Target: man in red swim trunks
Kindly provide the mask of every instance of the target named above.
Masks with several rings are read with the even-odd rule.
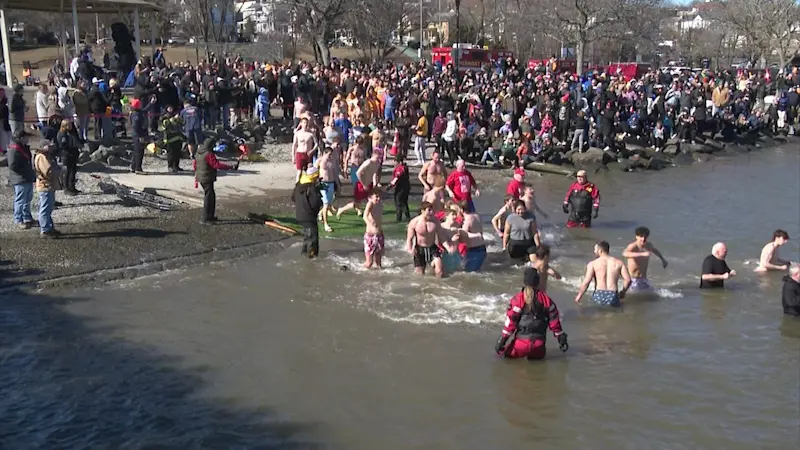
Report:
[[[591,227],[592,218],[598,218],[600,198],[599,190],[594,184],[589,182],[587,178],[587,174],[585,170],[579,170],[576,175],[577,181],[572,183],[567,192],[562,208],[565,214],[569,214],[567,225],[568,228],[578,227],[587,228]]]
[[[379,161],[380,157],[379,152],[373,152],[370,158],[363,162],[356,172],[357,181],[353,188],[353,193],[354,201],[347,204],[340,208],[336,215],[338,220],[342,213],[351,209],[356,209],[363,202],[367,200],[374,187],[380,187],[378,184],[378,171],[380,167]]]
[[[504,357],[516,358],[543,359],[546,354],[546,334],[548,327],[556,337],[562,352],[566,352],[569,347],[566,333],[562,330],[557,306],[547,294],[538,289],[540,278],[536,269],[528,266],[524,273],[522,290],[511,299],[507,312],[502,334],[495,346],[496,353]]]
[[[314,153],[318,147],[318,143],[315,134],[308,129],[308,119],[305,117],[300,120],[298,128],[295,131],[293,140],[292,153],[293,162],[297,170],[296,179],[295,183],[298,183],[302,174],[311,162]]]

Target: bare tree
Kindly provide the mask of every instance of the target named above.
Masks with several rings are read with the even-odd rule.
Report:
[[[800,49],[800,5],[794,0],[729,0],[720,4],[722,21],[737,31],[746,41],[752,61],[758,60],[760,67],[765,67],[769,56],[773,54],[777,56],[781,66],[785,65],[786,61]]]
[[[401,1],[391,0],[361,0],[359,8],[355,8],[345,17],[343,25],[353,30],[356,48],[361,52],[363,57],[367,57],[372,60],[384,58],[390,49],[393,34],[400,36],[407,30],[403,22],[404,17],[416,11],[410,11],[410,4]]]
[[[310,39],[318,60],[325,64],[330,63],[330,46],[328,40],[345,13],[348,0],[285,0],[289,5],[293,6],[299,22]]]
[[[574,44],[578,68],[582,67],[588,43],[609,38],[619,37],[627,31],[633,33],[636,24],[651,21],[655,22],[653,17],[647,17],[661,4],[661,0],[559,0],[554,2],[537,2],[536,11],[544,28],[549,34],[565,43]],[[524,10],[529,0],[520,0],[520,7]]]

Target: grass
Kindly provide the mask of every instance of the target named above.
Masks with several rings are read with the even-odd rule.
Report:
[[[357,215],[353,209],[344,213],[338,221],[335,216],[329,217],[328,223],[334,231],[329,233],[324,230],[321,223],[319,224],[320,238],[347,238],[362,237],[365,230],[365,225],[362,217]],[[396,223],[396,211],[393,202],[383,200],[383,228],[385,237],[404,237],[407,229],[407,222]],[[293,215],[281,214],[272,215],[266,214],[251,214],[249,216],[251,220],[262,222],[270,221],[291,229],[298,233],[302,233],[302,226],[298,223]],[[419,204],[409,204],[410,211],[418,210]]]

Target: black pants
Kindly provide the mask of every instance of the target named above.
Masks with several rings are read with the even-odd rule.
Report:
[[[210,182],[206,183],[200,183],[201,187],[202,187],[204,192],[203,211],[203,221],[211,221],[215,220],[216,197],[214,187],[214,182]]]
[[[143,159],[144,155],[144,149],[143,142],[141,137],[133,137],[133,149],[131,165],[131,171],[143,171],[142,166]]]
[[[102,113],[92,113],[95,115],[94,120],[94,136],[95,140],[100,140],[102,135],[103,126],[102,125]]]
[[[509,256],[513,259],[527,259],[528,255],[536,252],[536,247],[534,241],[526,241],[510,240],[508,244],[508,250]]]
[[[167,153],[168,169],[177,171],[179,168],[179,164],[181,155],[182,145],[183,144],[180,140],[173,142],[167,144]]]
[[[64,189],[67,191],[76,191],[76,176],[78,168],[78,156],[67,156],[65,159]]]
[[[458,158],[458,155],[456,147],[456,141],[450,142],[443,140],[443,144],[451,165],[455,164],[455,162]]]
[[[304,237],[303,241],[303,245],[301,250],[301,254],[306,255],[310,258],[315,258],[319,253],[319,237],[318,224],[315,220],[314,222],[301,222]]]
[[[396,218],[397,222],[402,221],[403,214],[406,218],[410,222],[410,213],[408,205],[409,192],[402,190],[396,190],[394,194],[394,199],[396,211]]]

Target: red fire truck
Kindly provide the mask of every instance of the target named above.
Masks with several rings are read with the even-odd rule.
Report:
[[[432,61],[434,64],[439,63],[443,66],[450,64],[455,65],[456,60],[458,60],[459,71],[463,72],[469,70],[479,70],[485,65],[501,59],[513,57],[513,52],[502,50],[488,50],[465,44],[460,44],[458,48],[442,47],[432,49]]]
[[[559,73],[559,74],[565,72],[575,73],[577,65],[577,61],[573,59],[555,59],[555,68],[554,72]],[[533,70],[537,67],[545,67],[552,62],[548,59],[532,59],[528,61],[528,69]]]

